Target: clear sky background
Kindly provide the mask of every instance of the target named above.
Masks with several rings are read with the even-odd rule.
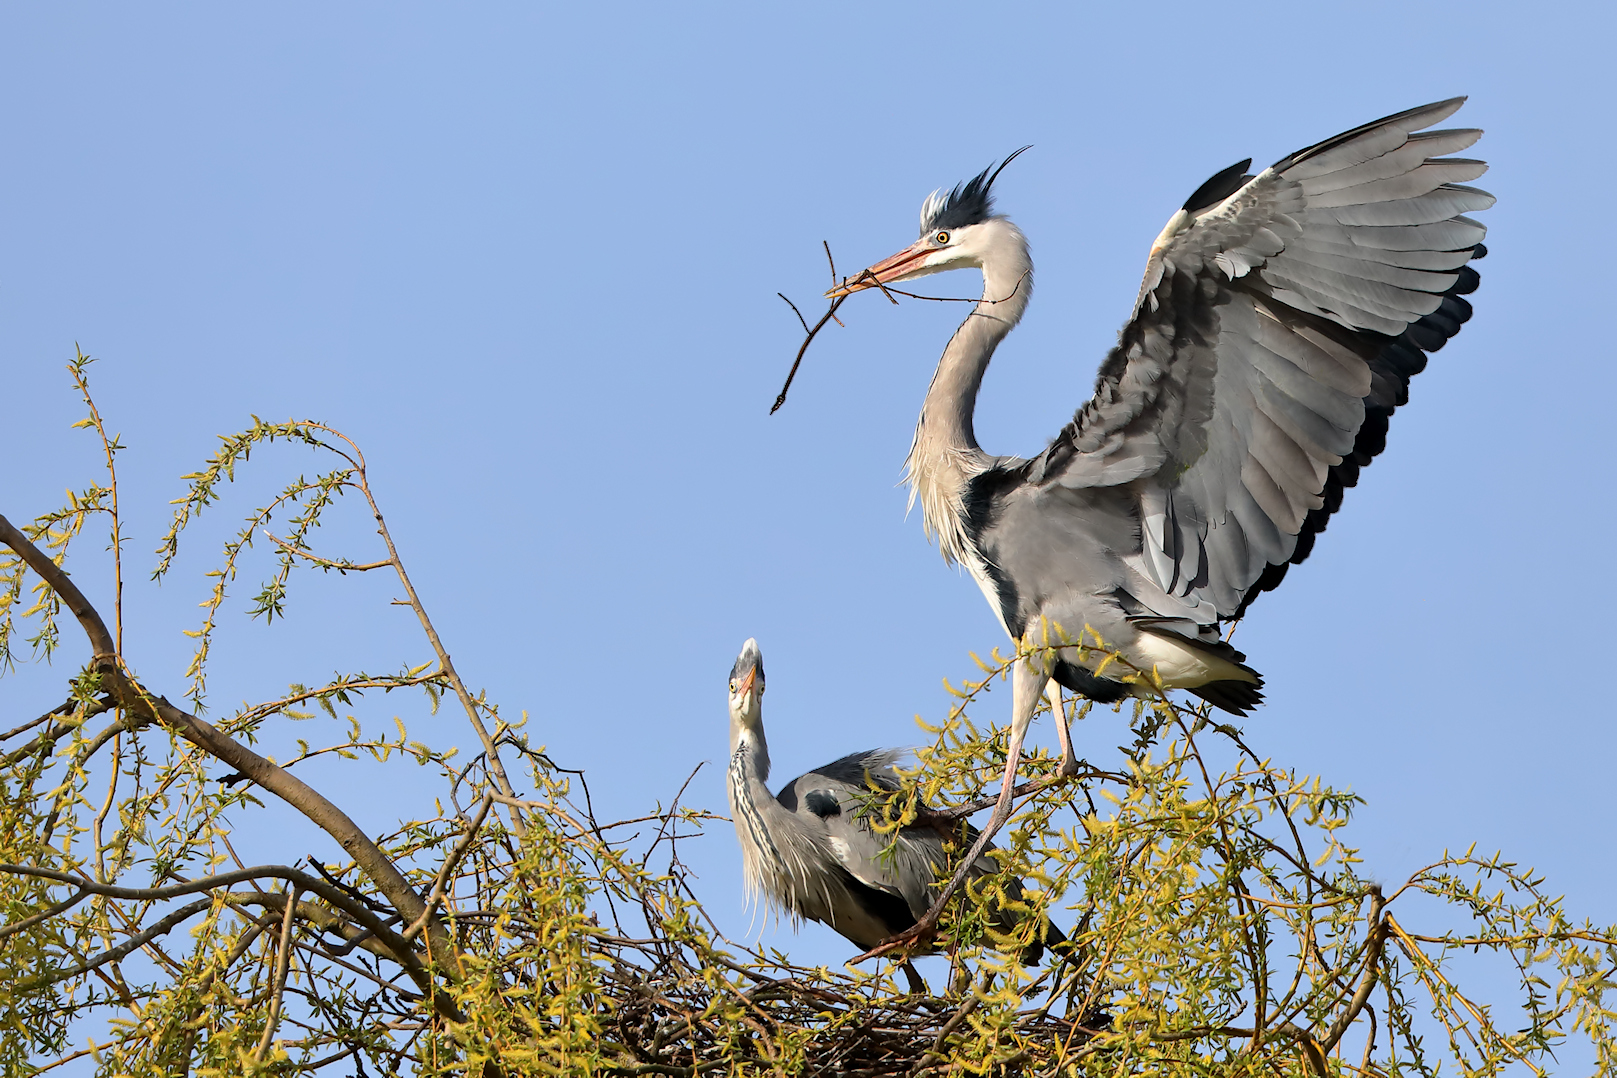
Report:
[[[917,742],[912,716],[945,713],[941,684],[1004,637],[973,582],[941,563],[897,483],[923,390],[960,308],[857,296],[810,353],[783,412],[766,415],[802,333],[776,290],[817,311],[827,239],[846,273],[910,243],[921,198],[1032,142],[999,182],[1000,205],[1032,238],[1039,288],[1026,321],[1000,350],[978,405],[978,437],[991,452],[1035,453],[1081,402],[1134,297],[1147,247],[1167,217],[1207,175],[1249,154],[1261,163],[1377,116],[1459,93],[1472,99],[1451,124],[1483,127],[1491,228],[1476,317],[1415,382],[1389,442],[1305,565],[1254,606],[1236,641],[1268,679],[1268,704],[1243,723],[1258,750],[1369,799],[1352,830],[1369,872],[1392,884],[1449,848],[1499,849],[1542,870],[1575,916],[1617,921],[1610,794],[1617,742],[1605,683],[1612,669],[1608,557],[1613,334],[1605,292],[1614,20],[1609,5],[1436,4],[663,6],[10,5],[0,10],[0,513],[28,520],[94,478],[97,453],[63,368],[77,342],[92,355],[101,408],[126,441],[124,500],[139,581],[187,473],[250,416],[319,418],[358,439],[411,572],[466,678],[530,727],[563,765],[588,769],[602,818],[637,814],[670,797],[699,762],[686,802],[724,812],[725,674],[745,637],[760,639],[770,672],[766,716],[779,781],[854,749]],[[238,584],[212,673],[214,712],[349,668],[392,669],[428,656],[382,581],[305,578],[284,627],[248,624],[243,613],[264,561]],[[177,696],[216,543],[267,490],[314,466],[304,451],[256,454],[243,487],[207,516],[173,578],[129,594],[130,656],[153,687]],[[708,907],[736,934],[747,932],[735,842],[722,825],[686,849]],[[428,789],[412,771],[361,769],[337,798],[372,830],[410,813]],[[0,683],[1,728],[43,710],[86,649],[74,636],[53,673]],[[359,715],[469,743],[459,715],[377,697]],[[763,938],[807,961],[838,961],[851,951],[827,929],[764,928]],[[378,556],[356,505],[323,538],[354,559]],[[257,859],[339,852],[289,821]],[[1093,752],[1123,741],[1122,721],[1110,716],[1079,728]],[[929,280],[934,292],[975,294],[975,273]],[[74,565],[105,601],[91,541]]]

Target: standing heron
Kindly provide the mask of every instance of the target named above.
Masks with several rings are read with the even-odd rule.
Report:
[[[1461,108],[1457,97],[1378,120],[1295,153],[1252,176],[1249,159],[1216,174],[1193,193],[1153,242],[1133,313],[1101,366],[1094,395],[1039,455],[1029,459],[990,455],[974,439],[973,414],[979,387],[996,347],[1021,319],[1032,293],[1032,266],[1024,233],[993,210],[992,185],[1007,161],[923,202],[919,240],[830,291],[832,297],[961,267],[982,270],[983,295],[947,345],[927,393],[907,463],[907,480],[945,559],[967,566],[1013,641],[1039,644],[1053,630],[1103,647],[1062,647],[1049,659],[1016,663],[1008,760],[997,805],[977,844],[983,846],[1007,818],[1024,733],[1050,680],[1093,700],[1107,702],[1164,688],[1185,688],[1229,713],[1244,714],[1261,701],[1262,678],[1220,632],[1307,554],[1363,468],[1384,448],[1389,418],[1407,399],[1408,382],[1468,319],[1485,228],[1462,214],[1492,206],[1493,196],[1462,184],[1487,170],[1482,161],[1447,156],[1474,144],[1480,130],[1425,130]],[[1078,769],[1068,730],[1058,721],[1065,778]],[[961,870],[916,930],[929,929]]]
[[[749,891],[798,922],[804,918],[824,923],[864,950],[912,929],[929,908],[938,889],[938,869],[944,866],[947,828],[917,821],[890,835],[877,835],[866,817],[871,800],[900,789],[891,765],[900,753],[877,749],[850,754],[795,779],[773,796],[766,785],[771,766],[760,710],[765,681],[761,655],[755,640],[747,640],[732,669],[729,682],[730,746],[728,793]],[[1018,956],[1023,965],[1038,964],[1046,943],[1055,948],[1065,944],[1065,935],[1046,919],[1039,935]],[[992,874],[999,866],[983,852],[992,845],[978,841],[962,879]],[[911,992],[925,992],[925,984],[908,961],[903,966]],[[1021,885],[1013,879],[1004,888],[1010,898],[1020,897]],[[1002,913],[998,927],[1010,929],[1018,917]]]

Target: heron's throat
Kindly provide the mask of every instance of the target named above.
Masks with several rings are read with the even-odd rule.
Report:
[[[946,560],[971,562],[970,542],[965,530],[964,491],[971,478],[990,467],[992,460],[976,443],[973,422],[975,403],[986,371],[997,346],[1022,318],[1032,291],[1032,265],[1023,236],[1010,222],[998,219],[999,233],[982,265],[984,284],[983,297],[957,330],[942,355],[929,387],[906,464],[906,479],[911,489],[910,505],[920,502],[927,535],[935,537]]]
[[[738,715],[732,713],[730,736],[731,771],[759,783],[767,782],[771,768],[769,752],[760,716]]]

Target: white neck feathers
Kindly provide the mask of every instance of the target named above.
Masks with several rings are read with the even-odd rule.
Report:
[[[905,478],[911,489],[910,506],[920,501],[927,537],[936,539],[947,562],[972,564],[975,556],[965,529],[964,491],[969,479],[990,467],[992,458],[981,450],[974,437],[973,414],[982,379],[997,346],[1023,316],[1032,291],[1032,265],[1024,235],[1006,218],[993,218],[980,227],[987,230],[980,260],[984,281],[983,297],[957,330],[944,351],[929,387],[905,467]]]

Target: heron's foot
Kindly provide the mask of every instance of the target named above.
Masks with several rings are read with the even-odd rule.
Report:
[[[1065,756],[1055,774],[1056,779],[1063,782],[1073,779],[1081,772],[1081,761],[1074,756]]]
[[[929,923],[929,917],[924,919],[910,928],[884,940],[866,952],[854,957],[849,963],[857,963],[901,950],[912,953],[923,952],[929,949],[937,934],[935,921]]]

